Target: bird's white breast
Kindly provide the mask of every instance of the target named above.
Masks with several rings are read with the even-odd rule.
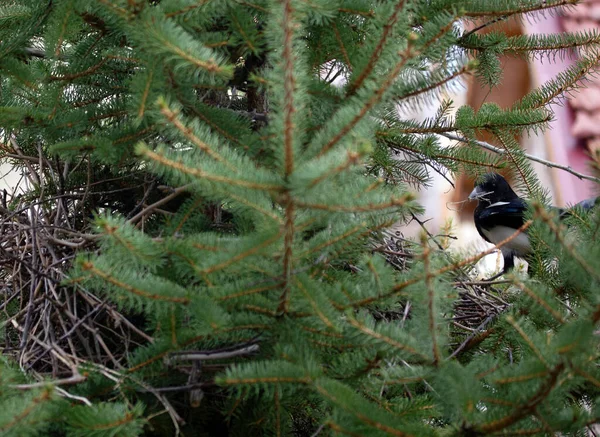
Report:
[[[509,249],[515,252],[516,256],[521,256],[525,255],[531,251],[531,246],[528,237],[525,233],[519,233],[517,236],[503,246],[504,249]],[[482,231],[489,240],[495,244],[500,242],[511,236],[515,233],[515,229],[504,226],[497,226],[492,229],[482,229]]]

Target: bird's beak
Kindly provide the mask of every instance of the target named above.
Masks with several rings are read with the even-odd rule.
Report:
[[[480,187],[476,186],[473,190],[468,197],[469,201],[470,200],[480,199],[478,198],[483,194],[484,194]]]

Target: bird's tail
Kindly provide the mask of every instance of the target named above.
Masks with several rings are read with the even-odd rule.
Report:
[[[559,215],[561,219],[571,216],[573,211],[576,209],[580,209],[584,211],[588,211],[595,207],[595,206],[600,204],[600,196],[597,197],[586,199],[570,207],[566,208],[559,208]]]

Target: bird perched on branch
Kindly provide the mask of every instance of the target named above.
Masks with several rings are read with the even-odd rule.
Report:
[[[525,224],[525,213],[527,209],[527,203],[516,194],[502,175],[494,173],[485,174],[480,182],[469,195],[470,200],[478,200],[479,202],[474,212],[474,223],[479,234],[487,241],[493,244],[497,244],[511,236]],[[514,257],[525,257],[531,253],[532,248],[526,230],[503,245],[500,249],[503,256],[504,265],[502,271],[487,280],[493,280],[504,274],[510,269],[514,267]],[[591,209],[598,201],[600,197],[585,200],[575,205],[585,210]],[[557,208],[561,218],[569,216],[569,210]]]

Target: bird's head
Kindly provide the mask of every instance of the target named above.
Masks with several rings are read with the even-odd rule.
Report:
[[[512,189],[504,177],[496,173],[487,173],[480,178],[468,198],[470,200],[478,200],[481,202],[492,204],[498,202],[511,200],[519,196],[515,193]]]

